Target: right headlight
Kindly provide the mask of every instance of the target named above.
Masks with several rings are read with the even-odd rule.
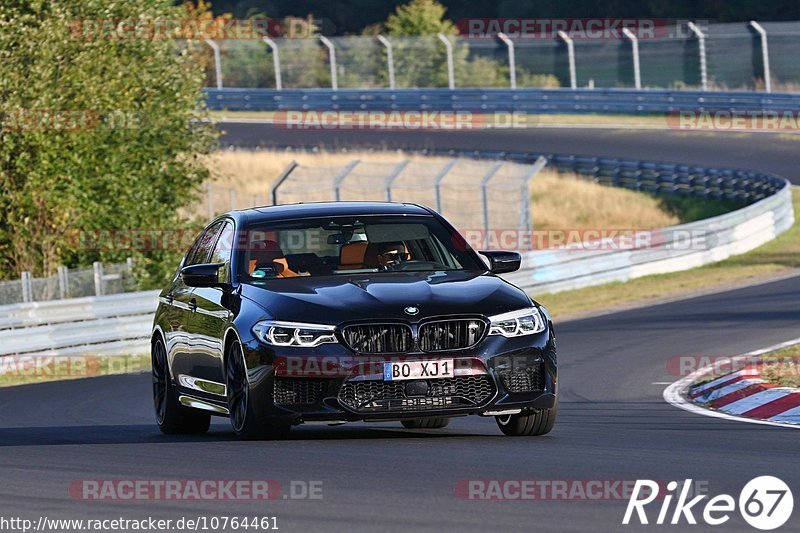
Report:
[[[334,326],[328,325],[299,323],[282,321],[264,320],[255,324],[251,330],[263,343],[275,346],[286,346],[315,347],[324,343],[337,343]]]
[[[509,338],[534,334],[542,332],[546,327],[545,322],[539,310],[534,307],[530,307],[489,317],[490,323],[489,335],[501,335]]]

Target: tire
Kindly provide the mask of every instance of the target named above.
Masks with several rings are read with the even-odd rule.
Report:
[[[503,433],[508,436],[538,436],[548,434],[553,428],[556,420],[558,407],[557,401],[553,408],[545,409],[530,413],[523,413],[512,415],[499,416],[495,417],[498,426]]]
[[[160,430],[165,434],[202,434],[208,431],[210,424],[210,414],[201,413],[182,406],[178,400],[179,395],[170,375],[165,347],[162,339],[158,338],[151,346],[151,354],[154,404],[156,420]]]
[[[237,339],[230,345],[226,354],[225,365],[226,392],[232,428],[237,436],[244,440],[269,440],[285,438],[289,434],[290,424],[276,419],[258,419],[252,406],[254,399],[251,393],[242,351],[240,343]]]
[[[401,422],[404,427],[410,429],[438,429],[446,427],[449,423],[449,418],[441,417],[430,417],[428,418],[421,418],[402,420]]]

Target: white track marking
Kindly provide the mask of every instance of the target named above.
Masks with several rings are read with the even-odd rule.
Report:
[[[759,374],[755,369],[745,369],[718,378],[697,387],[693,387],[691,390],[692,395],[700,393],[741,376],[751,376]]]
[[[777,416],[769,420],[750,419],[704,408],[692,402],[686,398],[686,394],[692,383],[712,372],[715,367],[704,367],[673,383],[664,390],[663,397],[666,402],[681,409],[700,415],[754,424],[800,429],[800,425],[780,421],[776,421]],[[770,352],[800,343],[800,337],[792,340],[757,350],[731,358],[729,362],[734,363],[742,359]],[[800,410],[795,416],[800,417]]]
[[[730,414],[741,414],[760,406],[793,393],[788,389],[767,389],[726,405],[720,409]]]
[[[770,420],[777,422],[791,423],[796,424],[800,424],[800,406],[788,410],[775,416],[770,418]]]
[[[701,395],[697,398],[701,398],[703,402],[711,402],[750,386],[765,382],[761,379],[743,379],[730,385],[712,391],[705,395]]]

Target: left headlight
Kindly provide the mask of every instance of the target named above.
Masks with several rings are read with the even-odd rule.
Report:
[[[301,323],[267,320],[256,323],[252,328],[253,333],[264,343],[275,346],[315,347],[324,343],[338,343],[334,332],[336,327],[328,325]]]
[[[515,337],[534,334],[544,331],[546,325],[541,313],[537,308],[533,307],[505,313],[489,317],[490,323],[489,335],[501,335],[505,337]]]

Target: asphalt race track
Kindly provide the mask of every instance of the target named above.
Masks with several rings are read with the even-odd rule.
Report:
[[[665,482],[690,478],[707,483],[708,493],[737,495],[747,481],[759,475],[776,475],[793,487],[800,487],[800,465],[796,459],[798,435],[794,430],[702,417],[670,406],[661,399],[666,384],[679,378],[666,367],[670,357],[738,354],[797,337],[800,320],[800,277],[631,311],[557,324],[561,404],[558,422],[552,434],[539,438],[504,438],[491,418],[459,418],[443,430],[405,430],[397,423],[297,427],[287,442],[238,442],[223,419],[204,437],[162,437],[153,421],[149,375],[117,376],[0,389],[0,500],[5,514],[37,519],[45,508],[51,518],[147,517],[176,518],[199,515],[277,516],[280,531],[509,531],[513,530],[618,531],[627,501],[472,501],[459,498],[454,489],[461,480],[630,480],[646,478]],[[528,149],[532,151],[613,155],[759,168],[798,179],[791,150],[797,141],[757,136],[749,140],[704,138],[703,144],[721,151],[707,152],[680,136],[670,144],[652,132],[607,134],[539,130],[523,133],[425,135],[444,146]],[[259,501],[83,501],[70,496],[69,486],[80,479],[272,479],[287,488],[292,480],[322,481],[322,499]],[[720,530],[752,530],[739,515],[734,514]],[[226,125],[231,140],[245,134]],[[707,530],[708,526],[687,526],[685,520],[678,529]],[[386,145],[407,139],[387,134]],[[265,141],[261,129],[251,130],[252,136]],[[659,507],[652,507],[648,516],[654,521]],[[787,524],[782,530],[797,530],[796,522]]]
[[[375,148],[408,149],[439,148],[499,150],[641,159],[768,171],[785,177],[800,185],[800,169],[797,164],[800,150],[800,134],[686,132],[670,130],[640,129],[547,127],[527,129],[504,129],[473,131],[456,131],[296,130],[265,123],[229,121],[221,125],[224,135],[221,143],[226,146],[257,147],[272,147],[320,145],[330,149],[358,146]]]

